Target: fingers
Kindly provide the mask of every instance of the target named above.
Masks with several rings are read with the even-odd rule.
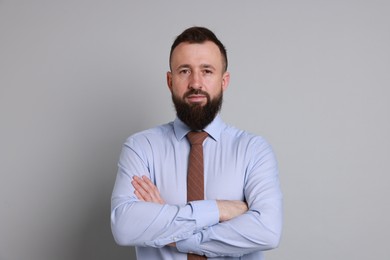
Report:
[[[138,177],[137,178],[133,178],[132,184],[135,189],[135,191],[134,192],[138,199],[142,201],[146,201],[148,199],[148,195],[146,190],[142,187],[142,183],[140,183],[140,181]]]
[[[163,204],[164,202],[160,195],[159,191],[155,185],[150,181],[150,179],[145,176],[141,176],[143,177],[141,178],[137,176],[134,176],[133,179],[132,184],[135,189],[135,194],[139,200],[148,202],[152,202],[156,203]]]
[[[135,189],[135,195],[142,201],[147,201],[151,202],[152,200],[152,196],[149,191],[149,186],[143,180],[137,176],[134,176],[132,183],[132,184]]]

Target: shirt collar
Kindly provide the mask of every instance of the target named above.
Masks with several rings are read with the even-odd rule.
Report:
[[[226,125],[221,118],[219,114],[218,114],[212,122],[208,125],[203,130],[208,133],[211,138],[218,142],[220,139],[221,133],[223,129],[224,129]],[[191,129],[184,123],[178,118],[176,118],[173,123],[174,131],[176,137],[179,141],[183,139]]]

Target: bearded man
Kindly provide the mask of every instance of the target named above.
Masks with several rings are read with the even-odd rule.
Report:
[[[214,258],[219,259],[264,259],[263,251],[275,248],[279,244],[282,227],[282,199],[275,156],[269,144],[261,137],[228,125],[219,116],[223,98],[223,92],[228,88],[230,77],[226,49],[212,31],[203,27],[192,27],[187,29],[177,37],[171,48],[170,57],[170,70],[167,74],[167,82],[178,117],[172,122],[134,134],[127,139],[123,147],[118,166],[118,172],[112,196],[111,215],[111,225],[114,238],[119,245],[136,247],[137,259],[145,260],[156,259],[173,259],[177,260]],[[203,136],[198,143],[193,142],[191,136]],[[192,147],[198,145],[196,154],[192,152]]]

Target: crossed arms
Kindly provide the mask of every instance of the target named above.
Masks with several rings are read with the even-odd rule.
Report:
[[[132,184],[135,189],[134,193],[140,201],[156,203],[161,204],[165,204],[163,198],[161,198],[160,193],[158,189],[150,180],[147,176],[137,177],[139,176],[134,176],[133,179]],[[233,218],[243,214],[249,209],[246,203],[241,201],[235,200],[217,200],[216,202],[218,207],[219,213],[219,222],[227,221]]]
[[[149,159],[137,151],[143,150],[131,142],[122,152],[116,181],[112,198],[111,223],[113,235],[117,243],[121,245],[149,247],[157,248],[176,245],[177,250],[183,253],[192,252],[210,257],[227,256],[236,257],[277,247],[280,239],[282,218],[281,206],[282,201],[275,160],[272,152],[266,147],[258,150],[248,168],[243,190],[245,202],[237,200],[211,200],[195,201],[184,204],[175,204],[172,195],[176,193],[171,191],[170,203],[165,203],[167,199],[157,187],[149,179],[154,178],[152,174],[142,177],[141,172],[148,174],[149,170],[146,166]],[[225,187],[217,187],[223,190]],[[142,143],[142,148],[146,147]]]

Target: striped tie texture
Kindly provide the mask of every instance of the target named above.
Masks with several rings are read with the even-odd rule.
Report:
[[[202,200],[204,199],[204,172],[203,149],[203,141],[207,138],[208,134],[205,132],[190,132],[186,135],[191,144],[188,166],[187,185],[187,201]],[[198,255],[192,254],[188,254],[188,260],[196,260],[207,259],[206,257]]]

